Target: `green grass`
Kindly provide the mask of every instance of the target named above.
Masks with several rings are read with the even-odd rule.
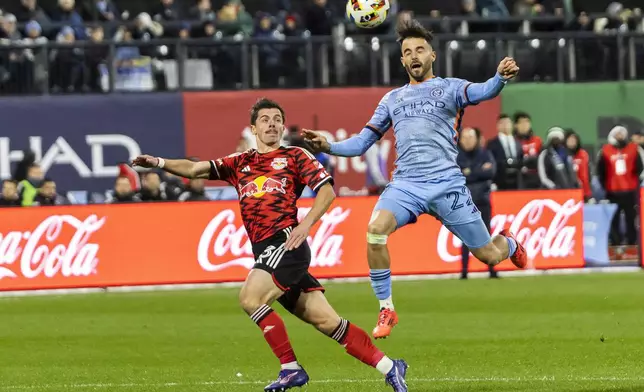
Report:
[[[500,280],[394,282],[394,297],[401,320],[390,339],[378,342],[378,346],[394,358],[403,357],[410,363],[409,381],[410,391],[644,391],[644,274],[635,274],[508,278]],[[276,376],[278,366],[258,329],[237,306],[237,289],[218,289],[201,291],[97,294],[48,297],[0,298],[0,391],[97,391],[132,392],[262,391],[265,383]],[[313,380],[304,390],[311,392],[387,392],[380,374],[347,356],[339,345],[288,315],[284,315],[296,353]],[[377,316],[377,305],[368,284],[327,284],[329,300],[344,317],[370,331]]]

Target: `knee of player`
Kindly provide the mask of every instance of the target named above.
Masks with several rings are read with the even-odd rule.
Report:
[[[262,304],[259,298],[254,298],[250,296],[242,291],[239,296],[239,303],[241,307],[246,313],[251,314],[257,310]]]
[[[470,250],[475,257],[484,263],[489,264],[496,264],[502,261],[502,256],[499,250],[491,243],[486,246],[481,248],[475,249]]]
[[[328,316],[317,320],[312,325],[318,330],[326,335],[330,336],[337,328],[341,322],[341,318],[337,317]]]

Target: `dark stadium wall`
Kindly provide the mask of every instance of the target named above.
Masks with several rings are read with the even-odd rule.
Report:
[[[507,87],[502,94],[502,111],[509,114],[519,111],[528,112],[532,117],[534,133],[544,137],[549,128],[555,126],[566,128],[572,128],[580,134],[585,145],[594,145],[605,141],[612,127],[619,124],[624,125],[630,130],[644,130],[644,114],[642,102],[644,102],[644,82],[624,82],[620,83],[549,84],[514,84]]]
[[[384,94],[391,89],[385,88],[349,88],[345,89],[289,90],[231,92],[184,93],[186,145],[187,154],[202,159],[210,159],[227,155],[234,152],[243,130],[249,126],[249,109],[259,96],[265,96],[278,101],[285,107],[287,126],[295,125],[312,129],[325,130],[330,140],[341,140],[361,131],[371,117],[376,106]],[[487,138],[493,137],[497,118],[500,112],[500,98],[467,109],[463,118],[463,127],[478,127]],[[359,190],[364,187],[366,166],[362,157],[354,158],[338,158],[334,176],[339,187],[348,190]],[[395,157],[393,141],[393,132],[389,131],[384,139],[381,152],[387,156],[390,170],[393,170]]]

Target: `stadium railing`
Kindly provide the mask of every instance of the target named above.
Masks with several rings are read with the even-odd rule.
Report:
[[[142,41],[93,43],[89,42],[28,44],[11,43],[0,47],[0,94],[43,94],[93,92],[214,90],[273,88],[310,88],[317,87],[398,85],[406,82],[406,76],[400,64],[398,46],[393,36],[333,36],[321,37],[270,39],[189,39],[185,40],[169,39]],[[499,60],[505,56],[515,56],[522,69],[518,82],[535,81],[572,82],[594,80],[625,80],[644,79],[644,34],[630,32],[604,35],[587,32],[540,32],[527,35],[514,33],[448,34],[438,35],[434,43],[439,55],[435,67],[438,74],[447,77],[460,77],[472,80],[484,80],[493,75]]]

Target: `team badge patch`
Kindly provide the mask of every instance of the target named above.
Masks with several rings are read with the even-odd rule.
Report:
[[[287,165],[287,158],[274,158],[273,162],[271,163],[271,167],[276,170],[280,170],[285,168]]]

